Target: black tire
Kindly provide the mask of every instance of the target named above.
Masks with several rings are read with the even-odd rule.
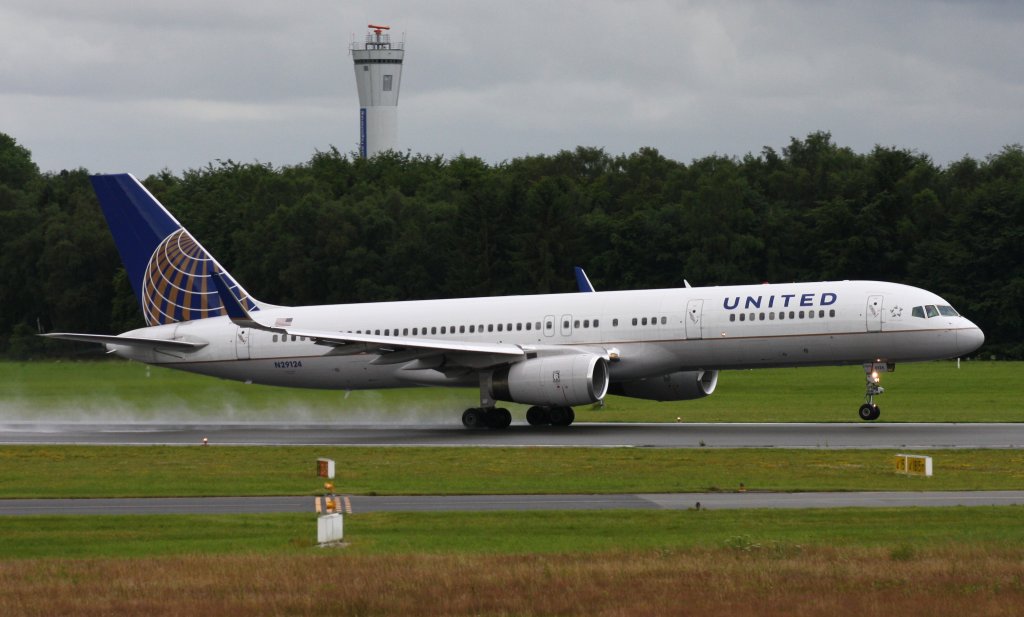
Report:
[[[567,426],[571,425],[575,418],[575,414],[571,407],[552,407],[550,411],[551,424],[554,426]]]
[[[495,429],[505,429],[509,427],[512,420],[511,413],[506,408],[496,408],[489,413],[490,421],[488,424],[489,427]]]
[[[540,406],[533,406],[528,409],[526,416],[527,423],[533,426],[546,425],[551,423],[549,411],[548,409]]]
[[[860,418],[865,421],[872,421],[877,420],[880,415],[880,408],[876,405],[864,403],[859,409],[858,413]]]
[[[467,428],[479,428],[483,427],[486,419],[482,409],[476,408],[472,408],[465,410],[462,416],[462,423]]]

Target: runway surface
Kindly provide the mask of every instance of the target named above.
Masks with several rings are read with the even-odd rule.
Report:
[[[742,423],[621,424],[615,423],[582,423],[563,428],[515,425],[504,430],[467,430],[460,426],[389,426],[282,424],[163,424],[141,423],[104,424],[0,422],[0,444],[194,445],[208,438],[210,445],[319,445],[344,446],[601,447],[712,448],[759,447],[846,449],[850,448],[905,449],[987,448],[1024,448],[1024,424],[820,423],[780,423],[764,424]]]
[[[776,509],[860,507],[864,508],[977,506],[990,505],[1024,505],[1024,491],[931,491],[926,492],[716,493],[632,494],[606,495],[492,495],[470,496],[350,496],[349,500],[354,514],[376,512],[530,511],[543,510],[600,510],[623,509],[675,510],[699,509],[708,510],[769,508]],[[28,499],[0,500],[0,516],[31,515],[208,514],[278,513],[314,513],[314,498],[310,496],[282,496],[276,497],[146,498],[122,499],[74,499],[52,500]]]

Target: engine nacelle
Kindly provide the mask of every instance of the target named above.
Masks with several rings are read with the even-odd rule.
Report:
[[[569,406],[593,403],[603,399],[607,392],[609,384],[608,362],[600,356],[589,354],[567,354],[534,358],[503,367],[494,371],[491,382],[491,396],[496,400],[543,406]]]
[[[612,384],[609,390],[610,394],[642,399],[660,401],[673,401],[697,399],[710,395],[716,388],[718,377],[718,370],[708,370],[704,371],[680,371],[661,376]]]

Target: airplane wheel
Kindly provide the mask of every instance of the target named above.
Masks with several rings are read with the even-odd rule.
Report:
[[[485,417],[482,409],[476,408],[470,408],[465,411],[462,416],[462,423],[467,428],[480,428],[484,425]]]
[[[549,411],[546,408],[538,406],[533,406],[528,409],[526,416],[527,421],[531,426],[535,426],[549,424],[551,423]]]
[[[550,411],[551,424],[555,426],[567,426],[571,425],[575,418],[575,414],[571,407],[552,407]]]
[[[876,405],[864,403],[859,409],[859,417],[865,421],[872,421],[877,420],[880,416],[880,408]]]
[[[501,408],[496,408],[488,414],[489,418],[488,427],[496,429],[504,429],[510,426],[512,419],[511,414],[507,409]]]

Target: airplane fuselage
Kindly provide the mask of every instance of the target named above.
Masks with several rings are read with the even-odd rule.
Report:
[[[974,323],[950,310],[929,317],[923,307],[950,307],[940,296],[912,286],[873,281],[826,282],[470,298],[319,306],[270,308],[258,312],[262,323],[286,325],[289,330],[310,330],[448,341],[512,344],[534,352],[568,347],[608,357],[610,379],[613,383],[654,377],[677,371],[920,361],[960,356],[977,348],[984,336]],[[224,316],[139,329],[124,335],[207,343],[205,347],[186,353],[173,349],[107,345],[119,355],[153,364],[251,383],[313,388],[370,389],[426,385],[477,385],[476,374],[452,372],[416,354],[396,355],[383,362],[381,354],[319,344],[310,338],[239,326]],[[484,367],[488,361],[477,354],[472,361]]]

